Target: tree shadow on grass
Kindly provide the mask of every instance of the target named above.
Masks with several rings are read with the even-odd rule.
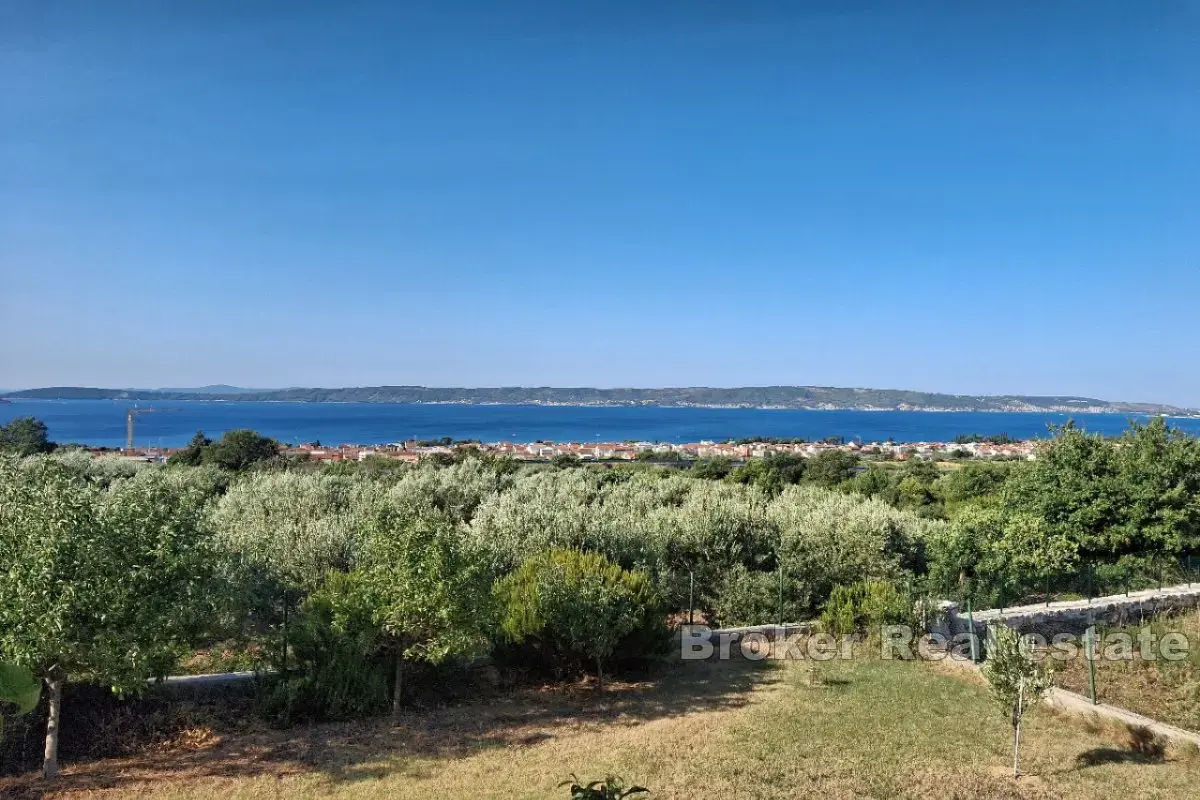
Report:
[[[1127,739],[1127,746],[1123,748],[1104,747],[1094,748],[1077,755],[1072,771],[1109,764],[1131,764],[1148,765],[1165,763],[1167,741],[1147,728],[1130,724],[1126,729]]]
[[[1147,765],[1164,763],[1164,757],[1145,754],[1136,751],[1117,748],[1094,748],[1078,755],[1075,760],[1075,770],[1108,764],[1132,764]]]
[[[0,796],[7,798],[42,798],[61,792],[143,787],[163,781],[184,782],[209,778],[284,777],[314,774],[337,784],[400,774],[417,778],[433,774],[437,760],[462,757],[496,747],[534,747],[564,734],[621,726],[635,726],[659,719],[723,711],[745,706],[754,687],[776,679],[770,663],[738,659],[666,663],[651,680],[607,683],[603,692],[578,684],[522,690],[494,700],[465,703],[406,715],[394,723],[390,718],[312,725],[280,731],[264,731],[217,736],[215,743],[205,747],[72,764],[52,783],[30,776],[0,780]]]

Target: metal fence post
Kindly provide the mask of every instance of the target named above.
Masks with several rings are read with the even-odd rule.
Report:
[[[689,568],[689,625],[694,624],[694,571]]]
[[[977,635],[973,617],[972,607],[970,599],[966,600],[967,610],[967,615],[969,627],[971,658],[973,663],[977,663],[979,659]]]
[[[781,627],[783,624],[783,568],[781,560],[778,567],[778,606],[777,611],[778,619],[778,623]]]
[[[1095,672],[1093,646],[1094,646],[1093,634],[1094,626],[1090,625],[1085,631],[1085,656],[1088,662],[1089,674],[1089,683],[1091,700],[1094,706],[1098,703],[1097,698],[1095,679]]]
[[[287,675],[288,650],[288,594],[285,590],[283,602],[282,629],[281,674]]]

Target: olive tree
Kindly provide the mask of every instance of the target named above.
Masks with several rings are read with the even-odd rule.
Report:
[[[393,714],[399,714],[402,707],[404,668],[408,660],[439,664],[451,656],[482,651],[491,622],[490,575],[453,521],[437,513],[414,513],[387,503],[377,511],[367,525],[359,569],[352,575],[355,591],[364,595],[380,630],[382,648],[394,655]]]
[[[360,551],[362,526],[374,508],[379,490],[375,484],[352,477],[317,473],[254,473],[240,477],[211,509],[211,521],[223,546],[249,566],[268,574],[286,590],[301,593],[311,592],[320,586],[330,571],[347,572],[354,568]]]
[[[62,690],[68,678],[106,684],[119,693],[140,691],[151,677],[162,674],[171,664],[177,647],[186,641],[211,601],[208,580],[213,559],[202,517],[204,493],[155,473],[120,482],[108,491],[86,482],[52,459],[39,458],[29,464],[0,458],[0,608],[0,659],[28,668],[47,685],[49,708],[43,774],[57,776]]]
[[[1010,627],[1002,624],[993,628],[983,672],[991,687],[993,696],[1013,727],[1013,777],[1019,777],[1019,754],[1021,725],[1024,714],[1046,696],[1052,686],[1052,675],[1049,663],[1038,658],[1027,640]]]
[[[769,507],[769,516],[779,529],[779,556],[789,584],[815,609],[820,606],[838,584],[849,585],[861,580],[895,580],[905,572],[919,568],[923,541],[945,526],[892,507],[880,500],[807,486],[787,488]]]
[[[598,690],[603,690],[603,662],[611,657],[620,643],[640,628],[659,622],[660,599],[644,572],[624,570],[600,554],[567,549],[554,549],[532,558],[496,586],[496,595],[503,609],[501,627],[506,637],[515,644],[535,639],[553,645],[560,655],[574,654],[595,663]]]
[[[210,520],[222,549],[230,555],[230,585],[237,588],[230,602],[243,608],[242,620],[249,615],[277,628],[280,635],[280,668],[287,670],[289,646],[289,620],[298,611],[305,597],[323,586],[329,574],[353,571],[360,554],[363,526],[375,507],[382,489],[378,484],[351,476],[322,473],[264,472],[242,475],[210,509]]]

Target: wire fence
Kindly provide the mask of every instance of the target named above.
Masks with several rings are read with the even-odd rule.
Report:
[[[892,582],[915,603],[949,600],[977,611],[1092,599],[1181,585],[1200,585],[1200,554],[1187,553],[1180,556],[1145,555],[1085,560],[1072,569],[1039,572],[962,570],[957,579],[938,584],[927,575],[906,575]],[[819,618],[831,587],[777,564],[756,570],[715,569],[710,563],[652,572],[652,578],[677,623],[729,626],[794,623]]]
[[[943,599],[955,600],[964,605],[968,603],[976,610],[995,608],[999,609],[1069,600],[1086,600],[1172,586],[1200,584],[1200,555],[1188,553],[1181,556],[1143,555],[1101,560],[1085,560],[1076,569],[1045,571],[1039,574],[976,574],[965,570],[956,585],[943,592]]]

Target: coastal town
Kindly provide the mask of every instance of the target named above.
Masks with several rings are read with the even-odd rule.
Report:
[[[424,459],[452,456],[466,449],[474,449],[484,454],[527,462],[548,462],[558,457],[576,458],[581,461],[598,463],[647,461],[672,462],[723,459],[739,462],[781,454],[811,457],[827,451],[840,450],[870,459],[903,460],[914,458],[941,460],[970,458],[1011,460],[1034,458],[1037,440],[1001,440],[932,442],[863,442],[779,440],[702,441],[682,444],[644,441],[607,442],[565,442],[539,441],[526,443],[458,441],[446,440],[417,440],[375,445],[351,444],[327,445],[317,442],[280,446],[280,456],[324,462],[362,461],[372,457],[415,463]],[[145,461],[163,461],[180,448],[129,448],[119,452],[122,456]],[[98,454],[113,451],[96,448],[89,451]]]

